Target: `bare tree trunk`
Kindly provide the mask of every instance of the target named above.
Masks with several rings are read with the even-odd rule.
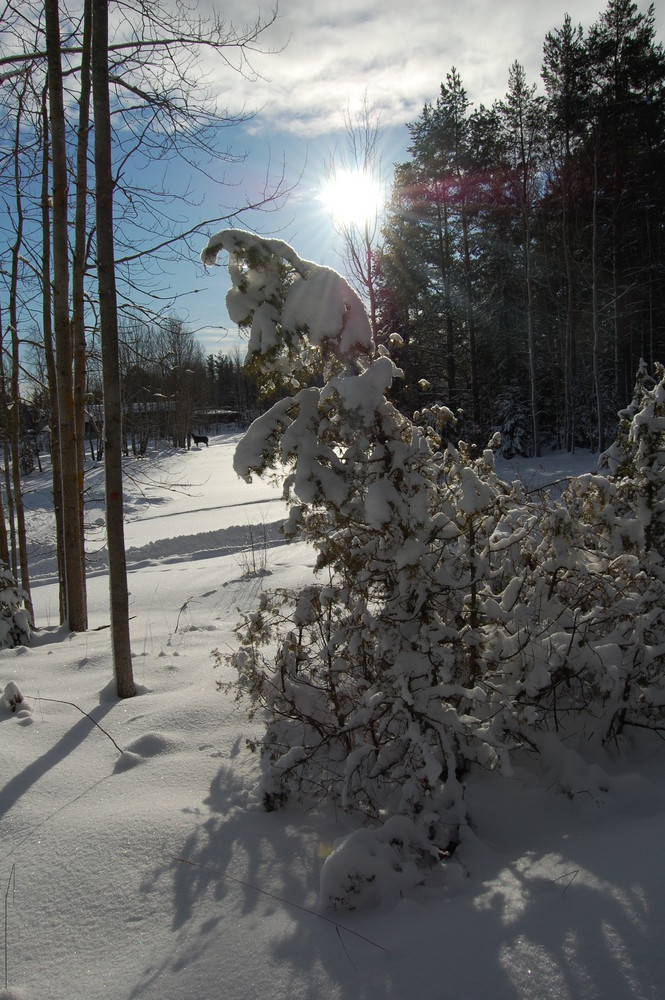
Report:
[[[60,437],[59,432],[57,375],[53,343],[51,279],[51,239],[49,177],[50,150],[47,89],[42,94],[42,178],[41,201],[42,235],[42,311],[43,337],[49,398],[53,504],[56,526],[56,550],[59,586],[59,618],[61,625],[66,619],[67,611],[64,554],[64,536]]]
[[[66,586],[67,620],[71,631],[85,631],[87,627],[84,566],[81,557],[82,547],[79,496],[78,456],[72,374],[73,358],[72,338],[69,317],[69,271],[67,217],[67,158],[58,1],[45,0],[44,9],[45,13],[52,162],[53,318],[56,347],[59,433],[61,450],[64,555]]]
[[[12,487],[10,438],[9,431],[9,400],[7,396],[7,383],[5,377],[5,368],[3,359],[5,354],[5,334],[2,322],[2,315],[0,311],[0,405],[3,417],[0,421],[0,431],[2,435],[2,452],[4,461],[5,495],[7,499],[7,519],[9,523],[9,536],[7,550],[7,565],[14,575],[14,579],[18,579],[18,559],[16,547],[16,519],[14,511],[14,494]]]
[[[8,565],[16,579],[18,579],[18,564],[15,509],[12,486],[11,467],[11,454],[8,421],[4,420],[2,424],[2,439],[4,466],[5,489],[7,500],[7,513],[9,525],[9,554]],[[8,410],[8,401],[3,367],[0,363],[0,402],[6,414]],[[4,348],[3,342],[4,334],[0,327],[0,348]]]
[[[575,451],[575,412],[574,389],[575,374],[574,361],[574,299],[572,265],[569,234],[568,191],[568,181],[566,177],[562,206],[562,242],[567,295],[566,304],[565,336],[564,347],[564,434],[566,451],[571,452]]]
[[[366,220],[364,226],[364,245],[366,264],[367,286],[367,290],[369,302],[369,314],[375,348],[378,346],[378,339],[379,335],[376,278],[374,264],[373,236],[370,230],[370,223]]]
[[[86,364],[86,350],[84,300],[84,283],[87,252],[87,235],[88,155],[90,125],[89,116],[91,88],[90,71],[91,41],[91,0],[85,0],[84,4],[78,127],[77,134],[75,220],[74,251],[72,265],[72,329],[73,351],[73,387],[75,426],[77,449],[77,487],[79,507],[81,562],[85,568],[84,497]],[[86,618],[87,614],[87,596],[84,589],[83,598],[86,602]]]
[[[12,367],[11,372],[10,434],[12,461],[12,478],[15,506],[21,588],[24,592],[24,602],[31,619],[35,620],[31,601],[27,544],[20,464],[20,422],[19,349],[17,295],[18,297],[18,275],[23,236],[23,222],[22,183],[20,165],[22,102],[21,98],[16,123],[14,145],[14,192],[16,212],[16,237],[11,252],[11,264],[9,310]]]
[[[465,306],[468,339],[472,402],[472,411],[475,434],[481,427],[480,397],[478,379],[478,370],[475,321],[473,305],[472,276],[469,242],[469,231],[466,205],[462,204],[462,213],[463,256],[464,268]]]
[[[9,538],[5,529],[6,565],[12,572],[15,578],[18,578],[15,517],[13,494],[10,470],[11,465],[10,454],[9,423],[9,410],[3,361],[4,353],[4,332],[1,313],[0,315],[0,405],[5,416],[0,422],[4,463],[5,490],[7,501],[7,518],[9,526]]]
[[[135,693],[131,656],[128,597],[124,540],[121,438],[121,406],[117,308],[115,277],[113,227],[113,190],[111,132],[108,85],[108,0],[93,0],[92,61],[92,81],[93,95],[98,288],[100,313],[104,396],[104,451],[107,542],[109,558],[111,632],[114,667],[118,697],[132,697]]]
[[[525,276],[527,296],[527,329],[532,425],[534,441],[534,455],[539,458],[541,454],[540,427],[537,385],[537,365],[534,320],[534,312],[531,243],[531,229],[528,214],[528,208],[525,200],[524,217],[525,264]]]
[[[9,568],[9,550],[7,528],[6,523],[4,506],[1,488],[0,490],[0,562]]]
[[[593,371],[597,411],[598,439],[598,449],[600,453],[605,451],[604,421],[600,365],[600,322],[598,296],[598,228],[597,210],[598,194],[598,144],[597,140],[594,158],[594,184],[592,214],[592,315],[593,337]]]
[[[437,198],[436,202],[438,262],[444,290],[446,364],[448,387],[448,403],[453,411],[457,408],[456,361],[455,342],[452,309],[450,266],[451,256],[450,244],[451,240],[448,210],[446,202],[445,187],[441,188],[442,194],[440,198],[437,184]]]
[[[10,560],[9,542],[6,519],[1,486],[0,487],[0,560],[8,569],[11,565]],[[4,404],[4,378],[2,374],[2,368],[0,364],[0,405]],[[2,354],[3,346],[3,338],[2,321],[0,315],[0,355]],[[8,500],[8,504],[11,504],[11,492],[9,489],[7,493]]]

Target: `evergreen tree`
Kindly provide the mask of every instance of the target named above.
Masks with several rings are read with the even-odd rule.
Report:
[[[576,221],[576,211],[579,207],[581,182],[579,159],[588,129],[588,101],[589,73],[581,25],[574,28],[570,17],[566,15],[562,28],[547,34],[544,47],[542,75],[547,96],[547,134],[549,149],[549,165],[548,192],[543,209],[551,223],[546,228],[554,249],[549,259],[551,270],[557,272],[550,283],[563,304],[555,311],[563,370],[563,444],[569,452],[575,448],[580,420],[577,404],[582,373],[577,366],[578,345],[583,348],[580,304],[582,279],[579,267],[579,242]]]
[[[540,407],[537,332],[538,319],[536,311],[535,290],[534,219],[541,186],[541,173],[544,157],[544,100],[536,94],[536,84],[528,85],[522,65],[515,62],[509,71],[509,87],[505,100],[499,104],[504,137],[509,159],[508,187],[515,220],[516,262],[523,286],[523,313],[528,355],[528,361],[533,449],[536,456],[541,454]]]
[[[597,188],[600,212],[602,265],[607,278],[602,297],[613,334],[607,348],[612,365],[615,406],[622,406],[630,397],[632,376],[643,356],[653,363],[663,345],[663,319],[658,328],[654,323],[653,251],[656,234],[665,207],[663,178],[665,169],[665,55],[661,44],[655,43],[655,20],[653,4],[643,14],[632,0],[611,0],[589,33],[587,47],[593,91],[591,139],[597,152]]]
[[[490,108],[471,109],[457,70],[452,70],[434,102],[426,104],[420,117],[410,125],[410,161],[397,167],[377,269],[382,323],[401,335],[405,345],[400,360],[408,377],[394,395],[407,408],[437,399],[465,412],[459,429],[480,443],[495,429],[502,430],[504,451],[536,450],[545,445],[604,448],[616,411],[630,399],[630,376],[643,356],[651,367],[665,349],[665,276],[663,269],[665,201],[665,114],[663,49],[655,40],[653,8],[642,14],[631,0],[612,0],[587,35],[568,18],[545,38],[543,60],[544,99],[526,79],[519,63],[511,66],[507,98]],[[428,387],[418,401],[417,387],[425,375]]]

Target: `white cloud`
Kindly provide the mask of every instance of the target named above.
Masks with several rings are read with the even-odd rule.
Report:
[[[382,108],[384,125],[399,124],[419,114],[425,101],[435,99],[439,85],[453,65],[457,66],[472,103],[488,103],[505,93],[509,67],[516,58],[524,65],[530,80],[538,82],[545,32],[560,27],[570,6],[568,0],[554,0],[546,5],[527,0],[443,0],[421,0],[415,5],[396,0],[339,0],[333,7],[310,0],[281,0],[276,21],[261,39],[274,53],[254,56],[253,65],[263,78],[251,82],[225,77],[220,93],[226,100],[264,109],[253,127],[313,137],[339,129],[345,109],[367,93],[370,102]],[[573,19],[588,27],[605,7],[601,0],[577,0]],[[238,0],[229,0],[225,6],[228,18],[239,24],[252,19],[252,9]]]

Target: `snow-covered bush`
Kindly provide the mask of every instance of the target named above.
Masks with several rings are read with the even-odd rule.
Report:
[[[517,746],[552,747],[552,734],[560,743],[577,740],[588,747],[615,741],[628,726],[665,728],[665,576],[663,562],[665,541],[665,370],[657,365],[655,382],[641,368],[632,404],[620,415],[619,439],[599,463],[610,475],[586,475],[571,480],[560,501],[544,496],[538,503],[521,494],[518,485],[501,497],[494,482],[492,503],[478,509],[474,521],[463,537],[473,541],[477,580],[474,594],[466,599],[477,609],[466,627],[474,634],[477,683],[484,689],[487,703],[475,705],[478,719],[488,718],[507,743],[510,734]]]
[[[31,638],[31,622],[29,614],[24,605],[24,592],[19,588],[13,575],[7,567],[0,565],[0,648],[12,648],[19,645],[25,645],[29,643]]]
[[[617,487],[601,476],[588,476],[572,481],[561,503],[550,503],[535,518],[527,506],[511,511],[497,524],[494,560],[504,557],[504,564],[479,587],[481,682],[487,691],[489,711],[497,713],[494,724],[513,736],[517,744],[541,751],[545,734],[554,734],[559,742],[576,741],[591,749],[618,737],[627,724],[663,724],[663,644],[659,636],[665,637],[665,594],[659,580],[652,577],[635,555],[609,544],[611,537],[621,538],[621,526],[608,523],[608,544],[604,545],[600,512],[611,523],[611,499]],[[518,555],[511,552],[515,547],[511,539],[518,540]]]
[[[642,442],[660,428],[659,395],[648,395],[632,416],[633,480],[591,475],[573,483],[561,501],[528,498],[519,482],[509,486],[498,478],[493,460],[499,437],[483,453],[450,441],[454,417],[445,407],[433,407],[410,421],[387,399],[392,380],[400,375],[385,349],[374,347],[362,303],[339,274],[300,259],[286,244],[228,230],[212,238],[202,256],[207,263],[227,249],[233,286],[227,300],[232,318],[250,329],[248,360],[269,387],[288,384],[293,391],[255,421],[237,448],[234,468],[245,479],[281,468],[290,509],[286,535],[307,539],[317,549],[318,582],[298,591],[267,591],[238,627],[237,688],[267,720],[259,746],[263,764],[262,794],[267,809],[277,808],[291,795],[329,797],[373,822],[376,833],[335,850],[322,877],[322,894],[335,905],[358,905],[373,896],[379,866],[401,873],[395,884],[410,885],[457,844],[466,823],[464,775],[473,766],[510,768],[510,754],[523,748],[551,756],[573,738],[576,746],[616,739],[627,723],[662,725],[664,606],[662,581],[644,558],[645,518],[652,533],[660,502],[659,461]],[[399,816],[399,837],[385,822]]]

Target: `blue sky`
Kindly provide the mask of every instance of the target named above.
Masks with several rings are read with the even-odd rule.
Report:
[[[505,94],[509,67],[515,59],[524,65],[529,80],[539,84],[543,42],[547,31],[561,26],[567,12],[587,29],[605,8],[603,0],[551,0],[546,5],[528,0],[421,0],[409,4],[401,0],[337,0],[334,6],[314,0],[281,0],[276,21],[263,35],[263,48],[275,50],[252,58],[257,77],[249,80],[229,70],[210,81],[229,110],[259,109],[255,118],[227,134],[234,153],[246,153],[243,164],[228,173],[235,186],[226,199],[257,196],[270,165],[274,177],[284,161],[287,181],[297,186],[283,207],[274,214],[247,216],[244,228],[260,230],[290,242],[301,256],[341,268],[336,238],[323,204],[319,200],[324,162],[344,140],[344,113],[358,108],[364,97],[381,112],[383,170],[392,175],[392,164],[405,157],[408,135],[405,123],[417,119],[425,102],[435,100],[441,83],[453,65],[458,69],[472,105],[488,104]],[[206,353],[225,351],[238,342],[223,305],[229,281],[221,267],[205,273],[195,259],[178,274],[178,285],[199,290],[180,299],[177,310],[196,333]],[[225,0],[224,17],[238,26],[270,12],[270,6],[258,8],[239,0]],[[220,196],[211,189],[201,191],[201,219],[215,216]],[[656,10],[657,38],[663,39],[664,12]],[[199,11],[204,14],[208,0],[201,0]]]

